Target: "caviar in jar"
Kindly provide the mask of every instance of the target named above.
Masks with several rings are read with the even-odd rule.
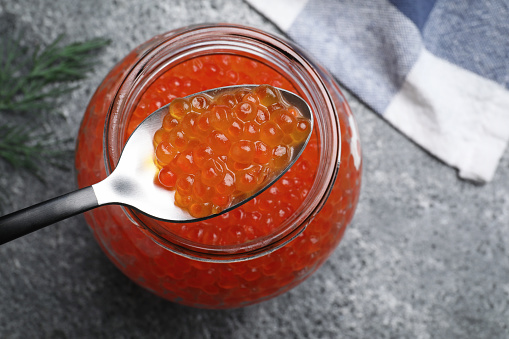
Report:
[[[316,124],[307,147],[292,168],[271,187],[249,202],[217,217],[194,223],[173,223],[154,220],[135,211],[118,206],[106,206],[87,213],[86,218],[98,242],[113,263],[135,282],[163,298],[191,306],[210,308],[227,308],[243,306],[271,298],[291,289],[308,277],[327,259],[339,242],[353,215],[360,189],[361,159],[356,126],[347,104],[331,76],[319,66],[309,61],[298,48],[263,32],[240,26],[213,25],[187,28],[156,37],[134,51],[113,69],[101,85],[90,102],[79,133],[76,160],[79,186],[91,185],[107,176],[116,165],[123,145],[130,134],[148,114],[178,98],[213,88],[242,84],[265,84],[291,91],[305,98],[312,108]],[[243,120],[229,126],[243,133],[250,130]],[[263,111],[257,119],[268,119]]]

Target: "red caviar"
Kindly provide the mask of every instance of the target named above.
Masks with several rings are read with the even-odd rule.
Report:
[[[86,213],[85,217],[101,247],[116,266],[135,282],[164,298],[187,305],[211,308],[226,308],[243,306],[268,299],[289,290],[311,275],[327,258],[339,242],[347,225],[352,218],[359,194],[361,163],[355,156],[359,151],[356,137],[356,128],[347,105],[330,76],[325,71],[320,71],[334,103],[340,128],[341,152],[340,165],[337,169],[337,178],[324,205],[299,236],[284,246],[268,254],[245,261],[233,262],[204,262],[179,255],[165,249],[150,239],[152,235],[133,222],[131,216],[118,206],[106,206]],[[242,184],[248,187],[255,181],[259,167],[243,168],[241,161],[236,163],[233,170],[223,169],[211,155],[224,148],[250,149],[245,154],[240,152],[234,156],[261,164],[271,161],[272,151],[276,140],[285,139],[279,134],[289,130],[304,134],[309,133],[309,126],[292,120],[293,112],[277,115],[283,126],[270,118],[279,108],[271,91],[265,91],[262,96],[244,96],[247,103],[262,104],[254,114],[249,104],[237,112],[235,124],[228,125],[224,118],[229,110],[221,106],[234,107],[238,99],[232,93],[219,98],[217,108],[186,121],[187,126],[194,126],[197,135],[209,133],[210,142],[193,149],[192,158],[185,151],[191,142],[187,138],[189,133],[178,134],[156,133],[153,140],[162,145],[158,156],[190,173],[178,178],[168,171],[160,171],[159,179],[169,187],[178,187],[204,199],[212,198],[212,204],[194,208],[188,195],[175,194],[180,205],[198,209],[195,213],[203,213],[202,209],[224,205],[236,188],[234,181],[237,173],[242,174]],[[321,128],[314,130],[310,142],[294,166],[270,188],[248,203],[227,213],[205,221],[189,224],[158,223],[160,230],[188,241],[211,246],[232,246],[246,243],[271,234],[299,209],[314,187],[321,158]],[[126,132],[123,141],[149,113],[172,101],[179,103],[175,114],[182,118],[191,110],[203,110],[206,99],[186,104],[175,99],[211,88],[241,84],[266,84],[299,93],[282,71],[251,58],[240,55],[228,54],[203,55],[191,58],[172,66],[157,77],[145,91],[133,112],[125,113],[127,128],[108,127],[108,133]],[[127,75],[149,49],[159,45],[161,37],[157,37],[124,59],[101,84],[90,103],[79,133],[76,162],[80,187],[91,185],[106,177],[106,167],[111,153],[103,144],[103,132],[105,125],[110,126],[106,114],[116,91],[125,81]],[[176,155],[163,144],[182,140],[188,140],[182,143],[183,158],[168,160]],[[172,116],[163,121],[163,131],[173,132],[179,121]],[[239,136],[237,140],[226,140],[227,132]],[[137,215],[139,219],[148,225],[153,220]],[[259,124],[269,122],[270,128],[258,129]],[[286,150],[280,148],[277,153],[284,160]],[[243,28],[234,28],[240,30],[235,39],[249,30]],[[202,30],[200,34],[214,30],[216,25]],[[207,187],[215,186],[215,193],[211,196]],[[201,170],[201,181],[196,180],[197,169]],[[217,184],[217,174],[222,171],[222,180]],[[210,135],[212,129],[223,131]],[[204,180],[209,184],[193,185]],[[253,117],[258,125],[249,123]]]
[[[175,201],[176,205],[189,211],[191,215],[197,218],[220,212],[229,207],[236,198],[248,196],[262,186],[289,163],[296,144],[303,142],[311,132],[310,121],[302,116],[298,109],[286,103],[278,90],[268,85],[261,85],[253,89],[241,88],[221,92],[212,98],[205,94],[200,94],[187,98],[173,100],[163,120],[162,128],[154,134],[155,160],[159,168],[158,182],[166,188],[177,191],[179,199]],[[267,116],[272,120],[259,122],[255,120],[258,111],[268,111],[267,106],[271,107],[277,104],[279,108]],[[304,126],[305,133],[295,128],[298,124]],[[228,105],[223,105],[225,96],[230,101]]]

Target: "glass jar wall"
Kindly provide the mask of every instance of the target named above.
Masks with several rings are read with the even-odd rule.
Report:
[[[295,165],[272,187],[248,203],[220,216],[199,223],[179,224],[156,221],[125,207],[105,206],[86,213],[85,217],[102,249],[114,264],[132,280],[163,298],[195,307],[220,308],[240,307],[271,298],[291,289],[308,277],[326,260],[337,245],[352,217],[359,197],[362,165],[357,128],[349,108],[337,85],[329,73],[312,61],[297,47],[281,39],[252,28],[229,25],[208,25],[183,28],[153,38],[130,53],[107,76],[95,93],[87,109],[79,132],[76,156],[78,183],[80,187],[91,185],[105,178],[114,168],[119,158],[123,145],[134,128],[151,112],[174,99],[214,87],[241,84],[267,84],[293,91],[307,100],[313,111],[315,123],[312,139]]]

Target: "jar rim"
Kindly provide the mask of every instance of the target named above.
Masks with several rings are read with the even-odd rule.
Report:
[[[142,52],[132,67],[126,74],[115,94],[107,113],[103,137],[105,169],[108,175],[113,171],[119,158],[124,142],[122,124],[117,120],[131,108],[129,104],[139,94],[140,88],[135,88],[151,82],[150,76],[156,76],[154,69],[168,67],[168,58],[161,63],[158,57],[169,57],[168,50],[172,51],[173,63],[197,53],[208,53],[228,50],[251,56],[262,54],[272,62],[274,67],[290,67],[294,80],[302,85],[293,87],[304,93],[297,93],[307,99],[315,115],[315,128],[321,128],[319,135],[321,157],[326,161],[319,161],[322,167],[318,172],[307,199],[301,205],[305,205],[298,215],[286,221],[271,234],[242,244],[224,246],[199,244],[175,235],[161,232],[140,219],[140,212],[128,207],[121,207],[127,217],[138,226],[159,245],[173,252],[196,260],[221,262],[247,260],[267,254],[285,245],[299,235],[322,208],[329,195],[337,175],[341,150],[341,133],[335,105],[327,88],[323,82],[321,73],[326,72],[319,66],[297,46],[281,38],[257,29],[241,25],[223,24],[205,24],[185,27],[162,34],[153,38],[139,48]],[[153,74],[149,74],[148,67],[152,67]],[[150,41],[156,41],[151,46]]]

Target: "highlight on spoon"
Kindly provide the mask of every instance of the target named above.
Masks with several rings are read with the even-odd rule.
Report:
[[[302,151],[311,134],[313,123],[309,110],[303,113],[300,100],[298,105],[289,101],[293,94],[267,85],[251,86],[235,86],[215,91],[202,92],[183,98],[174,99],[170,104],[153,138],[154,152],[154,162],[158,168],[155,184],[174,192],[174,204],[189,213],[193,218],[200,219],[224,212],[242,203],[246,199],[260,193],[283,174],[295,161]],[[167,204],[172,204],[173,200],[169,199]]]

